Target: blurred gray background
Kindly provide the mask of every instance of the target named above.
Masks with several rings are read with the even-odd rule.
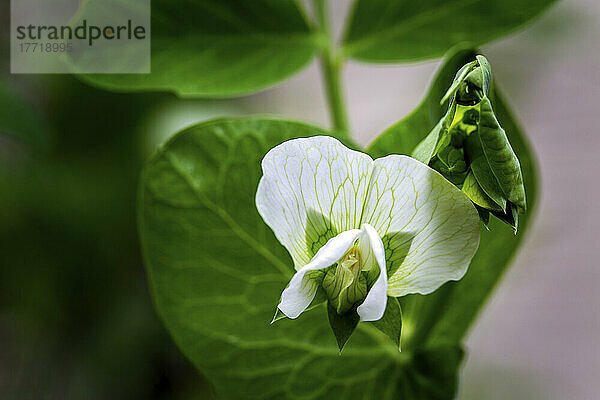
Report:
[[[600,114],[600,2],[596,0],[571,0],[558,3],[536,20],[505,39],[483,47],[482,51],[491,62],[496,81],[503,91],[529,138],[537,155],[541,173],[541,196],[535,221],[521,250],[470,333],[466,345],[468,351],[459,399],[511,399],[594,400],[600,398],[600,273],[597,255],[600,245],[600,214],[596,208],[600,193],[598,185],[600,148],[600,135],[597,128]],[[420,101],[438,64],[433,62],[397,66],[348,63],[344,73],[347,101],[353,136],[362,144],[368,144],[377,134],[409,113]],[[253,113],[277,114],[330,127],[318,65],[314,65],[280,86],[234,102],[212,103],[210,114]],[[172,125],[183,126],[199,118],[198,111],[192,107],[168,118]],[[332,12],[340,31],[342,22],[348,10],[349,1],[335,0]],[[156,126],[157,132],[172,132],[173,127]]]

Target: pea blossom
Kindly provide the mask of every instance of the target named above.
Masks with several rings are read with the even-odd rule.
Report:
[[[318,136],[287,141],[270,150],[262,161],[263,174],[256,195],[256,205],[261,216],[290,254],[296,271],[281,296],[278,309],[289,318],[296,318],[311,305],[320,291],[339,315],[349,311],[358,313],[360,321],[376,321],[383,317],[389,296],[399,297],[412,293],[428,294],[445,282],[462,278],[478,246],[480,229],[478,213],[468,197],[437,172],[421,162],[406,156],[392,155],[374,160],[369,155],[349,149],[332,137]]]

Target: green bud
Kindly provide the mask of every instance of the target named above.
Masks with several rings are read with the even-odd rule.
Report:
[[[440,150],[437,155],[441,162],[442,162],[449,173],[461,173],[467,171],[467,165],[464,159],[463,149],[458,149],[452,146],[448,146]]]
[[[473,108],[470,108],[464,112],[462,120],[463,123],[469,125],[477,125],[479,118],[479,111]]]
[[[449,132],[450,136],[450,143],[453,147],[458,149],[459,148],[463,147],[464,143],[465,140],[467,136],[467,133],[458,123],[451,128]]]
[[[366,278],[362,272],[362,261],[360,252],[358,248],[354,245],[339,262],[328,270],[323,281],[323,286],[332,307],[336,310],[338,314],[342,314],[351,309],[355,304],[363,302],[367,295],[367,282]]]
[[[461,105],[475,105],[484,97],[483,84],[483,75],[481,67],[477,67],[467,75],[463,82],[460,83],[456,94],[456,102]]]
[[[520,165],[504,131],[497,120],[488,97],[491,83],[491,68],[484,56],[477,56],[476,60],[463,66],[459,71],[443,99],[451,99],[447,112],[435,128],[416,148],[414,156],[439,172],[452,183],[461,188],[477,207],[485,223],[491,213],[517,230],[519,212],[524,212],[526,207],[525,193]]]

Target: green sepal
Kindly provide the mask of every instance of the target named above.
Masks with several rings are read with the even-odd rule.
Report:
[[[444,130],[444,121],[442,118],[435,127],[431,131],[415,148],[412,154],[413,158],[426,164],[429,164],[435,153],[436,148],[439,140]]]
[[[272,324],[280,320],[285,319],[288,317],[280,311],[277,307],[273,318],[271,322],[271,324]]]
[[[442,117],[438,123],[430,132],[415,148],[412,154],[412,158],[422,162],[428,164],[436,154],[440,147],[440,145],[448,135],[448,129],[456,111],[456,106],[453,102],[449,108],[446,114]],[[446,140],[450,142],[449,136]]]
[[[483,75],[480,68],[477,68],[471,72],[459,86],[455,96],[455,100],[457,104],[465,106],[472,106],[478,104],[485,96],[482,89],[483,83]]]
[[[439,151],[437,155],[439,159],[443,164],[448,174],[454,174],[459,173],[466,172],[467,168],[467,165],[464,158],[464,154],[462,149],[459,149],[452,146],[446,146]]]
[[[496,178],[508,201],[516,205],[518,211],[524,212],[526,208],[525,192],[524,188],[522,175],[519,161],[512,148],[509,142],[505,132],[500,126],[492,109],[490,100],[486,98],[481,101],[479,128],[478,131],[483,151],[491,170]]]
[[[451,85],[445,94],[441,99],[440,104],[444,104],[447,100],[454,96],[458,89],[460,84],[463,82],[467,75],[477,67],[477,61],[473,61],[466,64],[458,70],[453,81]]]
[[[360,318],[356,311],[357,306],[354,306],[349,310],[342,314],[339,314],[334,306],[328,301],[327,306],[329,323],[337,342],[338,348],[341,353],[345,345],[356,328],[360,319]]]
[[[473,160],[472,161],[470,166],[475,178],[480,186],[486,194],[488,196],[506,213],[507,207],[507,200],[503,197],[503,193],[499,186],[484,157],[480,157]]]
[[[489,94],[491,86],[492,76],[491,70],[491,66],[486,58],[482,55],[477,55],[476,58],[478,62],[481,69],[483,86],[482,87],[485,96],[489,98]]]
[[[488,231],[490,230],[489,225],[490,216],[490,212],[487,210],[483,208],[476,205],[475,206],[476,208],[480,218],[485,227]]]
[[[391,340],[400,352],[401,345],[402,317],[402,313],[400,304],[396,297],[388,296],[386,307],[383,317],[376,321],[368,322],[371,324],[391,339]]]
[[[454,125],[449,131],[450,140],[450,144],[455,148],[462,148],[466,139],[468,136],[467,132],[459,124]],[[464,122],[464,117],[463,120]]]
[[[479,103],[483,98],[487,98],[490,91],[492,74],[491,73],[491,66],[485,57],[478,55],[476,57],[476,61],[466,64],[470,67],[467,74],[462,74],[458,83],[454,82],[452,86],[456,92],[455,97],[456,102],[463,105],[474,105]]]
[[[507,209],[506,213],[494,211],[490,212],[502,221],[509,225],[513,230],[516,235],[518,231],[519,218],[518,213],[516,206],[511,203],[508,203]]]
[[[439,172],[449,181],[454,185],[458,187],[462,186],[465,180],[467,174],[465,170],[465,172],[457,172],[459,173],[450,172],[447,167],[438,157],[434,157],[429,164],[430,167]]]
[[[507,208],[507,201],[503,191],[500,187],[495,175],[492,170],[483,151],[482,145],[478,133],[471,134],[465,142],[465,152],[470,160],[470,168],[479,185],[488,196],[500,207],[503,212],[506,212]]]
[[[481,187],[475,177],[472,170],[467,175],[463,184],[462,191],[470,198],[472,202],[479,206],[488,210],[502,213],[503,211],[501,207],[489,197]]]

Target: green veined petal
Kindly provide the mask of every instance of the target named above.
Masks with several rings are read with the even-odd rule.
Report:
[[[326,218],[321,222],[325,225],[331,224],[334,231],[341,232],[360,227],[360,218],[372,168],[372,160],[368,155],[348,149],[335,139],[327,136],[314,137],[290,140],[275,147],[268,152],[262,162],[263,176],[260,181],[256,196],[256,202],[259,213],[291,255],[297,270],[309,263],[314,253],[309,248],[307,235],[314,234],[313,243],[320,242],[320,229],[313,229],[318,223],[317,218]]]
[[[480,225],[478,215],[475,208],[467,196],[438,173],[424,164],[407,156],[391,155],[374,161],[375,166],[363,217],[363,222],[372,225],[383,240],[388,271],[388,295],[399,296],[414,293],[428,294],[446,281],[460,279],[464,274],[478,246]]]

